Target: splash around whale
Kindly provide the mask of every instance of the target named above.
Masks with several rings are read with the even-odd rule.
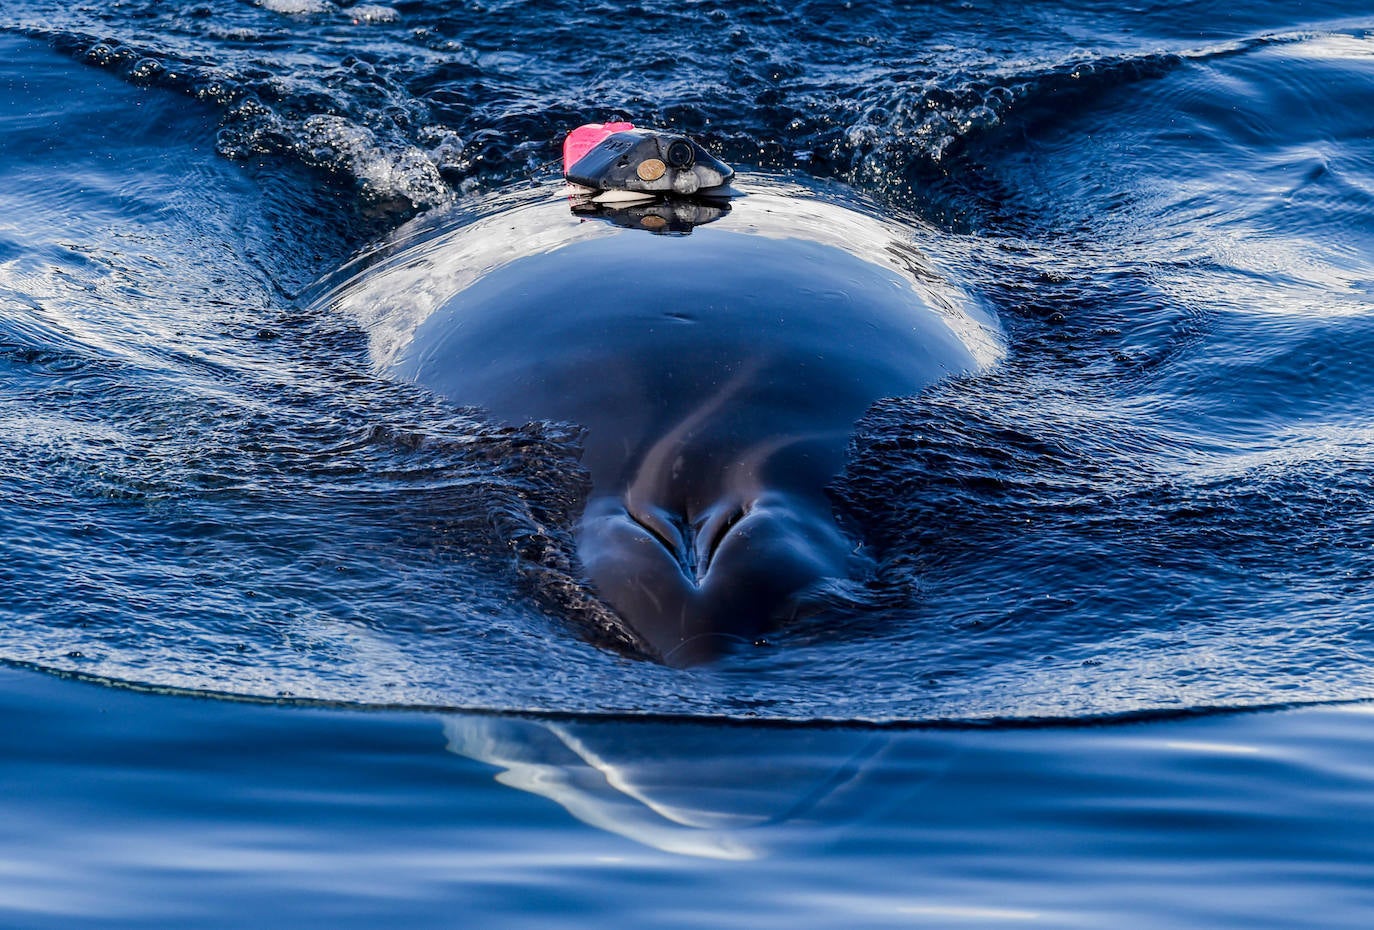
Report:
[[[356,319],[367,330],[373,362],[382,370],[509,424],[558,420],[579,426],[590,490],[573,532],[580,575],[591,591],[619,617],[621,647],[673,665],[699,664],[805,611],[808,596],[826,583],[864,575],[863,543],[840,528],[825,489],[842,469],[853,423],[878,399],[915,394],[939,379],[981,371],[999,360],[1004,347],[997,324],[914,243],[921,230],[884,220],[798,185],[766,178],[739,185],[741,196],[728,205],[658,203],[584,213],[573,210],[561,186],[493,198],[448,224],[430,219],[402,232],[383,248],[354,262],[321,300]]]

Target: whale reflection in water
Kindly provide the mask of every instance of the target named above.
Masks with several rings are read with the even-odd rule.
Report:
[[[763,183],[725,209],[665,212],[655,207],[586,219],[554,195],[506,206],[465,225],[398,248],[355,275],[328,298],[367,327],[376,364],[459,404],[477,406],[512,424],[551,419],[583,427],[583,463],[591,477],[590,496],[574,532],[580,567],[596,593],[619,615],[635,651],[677,666],[709,660],[733,643],[749,642],[807,609],[807,596],[829,582],[863,576],[868,566],[860,545],[837,525],[825,487],[841,472],[852,426],[879,398],[914,394],[942,377],[977,372],[999,359],[1003,347],[996,323],[942,276],[912,243],[914,232],[787,185]]]
[[[789,829],[804,826],[814,841],[817,824],[844,825],[876,814],[871,793],[876,778],[898,778],[905,796],[947,769],[952,753],[947,748],[910,755],[894,766],[889,750],[902,741],[896,734],[863,729],[763,728],[682,721],[575,720],[555,722],[499,716],[456,716],[444,721],[450,751],[499,768],[498,782],[554,801],[583,823],[665,852],[705,858],[743,860],[761,858],[786,840]]]

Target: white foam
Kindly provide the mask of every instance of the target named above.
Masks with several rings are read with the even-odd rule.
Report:
[[[328,0],[256,0],[256,5],[264,9],[284,15],[309,15],[330,12],[338,8]]]
[[[400,17],[399,12],[390,7],[374,4],[359,4],[349,8],[348,12],[355,24],[389,23],[398,21]]]

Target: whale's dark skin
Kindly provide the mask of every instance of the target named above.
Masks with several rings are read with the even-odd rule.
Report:
[[[656,236],[593,222],[593,234],[496,264],[437,305],[389,361],[391,370],[463,405],[478,405],[515,424],[542,418],[584,426],[584,460],[593,487],[576,532],[578,556],[595,590],[662,661],[679,666],[710,660],[733,642],[753,640],[795,609],[798,596],[821,580],[848,577],[856,570],[858,546],[837,525],[824,489],[842,469],[854,422],[880,397],[912,394],[947,375],[975,371],[986,361],[951,322],[958,308],[934,308],[897,263],[868,261],[769,218],[768,203],[745,197],[722,223],[697,228],[689,236]]]

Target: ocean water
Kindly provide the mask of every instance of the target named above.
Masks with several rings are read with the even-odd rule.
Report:
[[[1374,621],[1374,16],[1357,4],[717,4],[332,3],[327,0],[61,3],[10,0],[0,14],[0,673],[6,790],[0,832],[0,924],[7,926],[899,926],[1366,927],[1374,917],[1374,748],[1369,737]],[[552,422],[511,429],[377,371],[363,326],[317,299],[333,279],[412,236],[465,226],[550,189],[563,133],[582,122],[622,116],[691,133],[750,178],[880,216],[1001,321],[1006,357],[987,371],[877,404],[858,425],[833,499],[874,548],[883,595],[867,609],[835,609],[703,668],[670,670],[589,642],[542,588],[541,558],[580,506],[576,429]]]

